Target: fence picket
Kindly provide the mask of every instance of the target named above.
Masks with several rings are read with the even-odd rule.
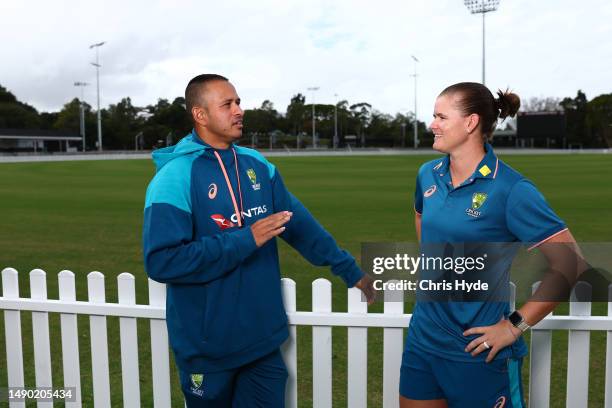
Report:
[[[74,402],[66,402],[66,408],[78,408],[82,407],[81,392],[79,351],[78,340],[78,327],[76,314],[61,313],[60,317],[63,367],[64,381],[64,387],[75,387],[74,391],[75,395]],[[65,270],[58,274],[59,299],[66,301],[76,301],[75,277],[73,272]]]
[[[92,363],[92,374],[94,405],[96,408],[107,407],[111,407],[110,391],[108,350],[107,331],[106,316],[89,316],[90,326],[91,349]],[[88,288],[88,300],[92,303],[105,303],[105,286],[104,275],[99,272],[95,271],[87,274]]]
[[[4,315],[5,335],[7,362],[8,387],[24,387],[23,351],[20,312],[11,310],[5,310]],[[19,293],[18,272],[12,268],[5,268],[2,272],[2,279],[3,297],[9,299],[19,299]],[[25,402],[10,402],[10,408],[25,408]]]
[[[548,408],[550,401],[551,362],[552,352],[552,330],[532,330],[531,334],[530,361],[529,403],[529,407],[534,408]],[[535,293],[541,282],[537,282],[532,285],[532,294]],[[549,316],[553,315],[552,311]]]
[[[122,371],[123,401],[124,407],[140,407],[140,390],[137,333],[137,323],[136,318],[126,317],[119,318],[120,328],[121,360]],[[118,286],[118,300],[120,304],[128,304],[132,305],[136,304],[135,289],[135,280],[134,276],[128,273],[122,273],[117,276]]]
[[[297,331],[295,325],[289,325],[289,337],[281,347],[281,351],[288,371],[288,377],[285,390],[285,406],[288,408],[297,408]],[[281,284],[284,306],[287,313],[291,313],[296,311],[296,282],[288,278],[282,278]]]
[[[285,310],[291,315],[290,338],[280,347],[290,376],[286,388],[286,407],[297,408],[297,358],[296,323],[313,326],[313,407],[327,407],[332,405],[332,325],[348,326],[348,406],[358,408],[367,406],[367,328],[361,324],[384,327],[383,386],[383,407],[397,407],[400,365],[403,346],[403,325],[396,322],[410,317],[403,314],[404,302],[398,302],[397,293],[385,293],[384,315],[367,316],[367,304],[361,301],[361,292],[351,288],[348,293],[348,321],[343,313],[331,313],[331,283],[324,279],[316,279],[312,285],[313,312],[322,314],[310,320],[303,319],[308,312],[296,312],[296,283],[289,278],[281,281]],[[52,375],[49,334],[48,310],[60,313],[64,387],[76,387],[76,402],[66,403],[67,408],[81,407],[81,392],[77,317],[72,308],[76,299],[74,274],[66,270],[58,274],[60,301],[69,302],[58,309],[56,300],[47,301],[46,274],[41,269],[30,272],[31,299],[22,299],[23,304],[14,302],[19,299],[18,272],[10,267],[2,270],[2,294],[0,307],[5,307],[4,316],[8,382],[8,387],[24,387],[24,373],[20,310],[32,311],[34,359],[37,387],[52,387]],[[586,406],[588,402],[590,335],[591,330],[607,330],[604,408],[612,408],[612,326],[609,319],[600,316],[577,320],[555,317],[551,313],[543,325],[546,329],[535,328],[531,333],[530,406],[535,408],[548,407],[550,398],[552,329],[569,330],[566,406]],[[119,316],[124,406],[140,406],[138,350],[136,316],[143,316],[139,310],[127,308],[118,315],[117,305],[105,303],[104,276],[97,271],[87,275],[89,303],[104,306],[89,310],[78,309],[77,313],[98,313],[89,317],[92,355],[92,375],[95,407],[110,407],[110,394],[106,314]],[[169,356],[167,331],[162,313],[150,317],[154,407],[168,407],[171,403]],[[591,302],[576,302],[590,298],[592,287],[580,281],[572,293],[570,316],[591,316]],[[126,306],[135,305],[135,280],[132,274],[122,273],[118,278],[119,304]],[[159,310],[165,307],[165,285],[149,280],[149,304]],[[609,288],[608,316],[612,318],[612,284]],[[511,283],[510,307],[514,309],[516,289]],[[12,402],[10,408],[25,407],[25,403]],[[38,403],[38,407],[53,406],[52,403]],[[537,282],[532,288],[534,293],[538,286]],[[378,320],[385,317],[392,320]]]
[[[569,407],[588,407],[589,360],[590,342],[590,332],[585,330],[569,330],[568,341],[567,389],[566,404]],[[591,285],[585,282],[580,281],[575,286],[572,292],[570,306],[570,315],[579,316],[591,316],[591,302],[578,302],[577,299],[591,299],[592,289]]]
[[[48,312],[32,312],[32,326],[34,353],[35,376],[37,388],[46,387],[52,387],[52,375],[50,351]],[[35,269],[30,272],[30,290],[32,299],[47,300],[46,273],[40,269]],[[53,402],[37,402],[38,408],[53,408]]]
[[[150,324],[151,346],[152,371],[153,393],[154,407],[171,407],[170,380],[169,351],[167,328],[165,320],[159,320],[151,319]],[[152,306],[161,306],[165,307],[166,301],[166,289],[165,285],[149,279],[148,284],[149,304]]]
[[[313,407],[328,408],[332,406],[332,329],[328,326],[321,326],[317,327],[313,327],[313,338],[312,342],[313,350]],[[312,306],[313,312],[331,312],[331,284],[327,279],[318,278],[312,284]]]
[[[399,379],[401,363],[401,357],[403,350],[403,340],[404,330],[401,328],[384,328],[383,371],[383,408],[399,407]],[[385,291],[384,314],[403,314],[404,305],[403,298],[403,292],[395,291]]]
[[[612,408],[612,330],[607,331],[606,359],[605,374],[605,397],[604,408]],[[612,320],[612,283],[608,288],[608,315]]]
[[[352,408],[366,408],[367,402],[367,328],[363,327],[348,327],[348,368],[347,376],[348,380],[347,389],[347,398],[348,406]],[[368,305],[366,301],[362,299],[362,292],[356,288],[352,288],[348,290],[348,313],[355,314],[367,314]]]

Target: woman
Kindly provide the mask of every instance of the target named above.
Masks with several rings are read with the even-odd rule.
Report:
[[[483,84],[464,82],[447,87],[437,98],[431,128],[435,136],[433,148],[447,156],[426,163],[419,169],[415,197],[415,225],[420,244],[485,242],[490,243],[515,242],[526,243],[544,253],[551,268],[557,266],[553,248],[555,242],[564,242],[575,248],[575,241],[564,223],[551,209],[533,184],[496,157],[489,142],[498,119],[516,115],[520,105],[520,98],[514,93],[499,91],[497,99]],[[420,301],[418,297],[409,329],[402,361],[400,381],[400,404],[401,408],[488,407],[524,407],[520,376],[522,359],[528,353],[521,334],[552,311],[558,302],[529,300],[516,312],[510,313],[508,302],[478,302]]]

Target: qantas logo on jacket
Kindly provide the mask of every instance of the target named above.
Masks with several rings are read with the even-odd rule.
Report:
[[[220,214],[215,214],[211,215],[211,219],[218,225],[221,230],[234,227],[239,222],[235,213],[228,219],[224,216]],[[259,206],[248,209],[242,212],[242,218],[250,218],[254,216],[263,214],[267,213],[267,209],[266,205],[262,205],[264,206]]]
[[[242,215],[243,219],[246,218],[250,218],[254,216],[263,214],[267,213],[267,209],[266,205],[262,205],[264,206],[259,206],[247,209],[243,211],[242,210]],[[235,213],[231,216],[230,220],[235,223],[239,222],[238,221]]]
[[[219,214],[214,214],[212,215],[211,216],[212,220],[218,225],[221,230],[234,227],[235,225],[234,223],[224,217],[223,215]]]

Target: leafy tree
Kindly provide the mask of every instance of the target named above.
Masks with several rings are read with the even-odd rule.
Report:
[[[0,84],[0,103],[14,103],[16,104],[20,102],[18,102],[16,97],[12,93],[2,86]]]
[[[103,146],[108,149],[121,149],[125,150],[134,148],[134,137],[140,130],[144,122],[143,118],[138,114],[143,110],[131,104],[131,98],[126,97],[116,104],[111,104],[108,109],[102,111],[103,121]]]
[[[80,103],[79,99],[75,98],[73,100],[63,106],[62,110],[58,114],[53,124],[53,128],[59,130],[70,130],[78,133],[80,130]]]
[[[101,111],[104,137],[104,148],[109,149],[134,149],[134,136],[140,132],[144,133],[144,148],[152,148],[161,140],[164,144],[167,134],[171,135],[174,143],[192,129],[191,119],[186,111],[184,98],[178,97],[171,102],[166,99],[159,99],[156,104],[141,108],[133,105],[131,99],[127,97]],[[331,140],[334,134],[334,110],[337,110],[337,125],[341,143],[346,135],[357,135],[363,147],[366,143],[366,134],[371,144],[400,146],[411,145],[412,131],[415,118],[412,113],[391,115],[375,110],[366,101],[350,105],[347,100],[341,100],[335,105],[319,104],[315,106],[317,131],[323,146],[325,138]],[[589,102],[583,92],[579,90],[575,98],[532,98],[521,108],[526,111],[549,111],[561,108],[566,113],[568,143],[579,143],[585,147],[599,147],[612,144],[612,94],[600,95]],[[266,145],[265,138],[274,136],[283,139],[282,143],[291,143],[287,135],[310,133],[312,105],[305,105],[305,96],[299,93],[292,97],[285,115],[278,112],[271,101],[265,100],[259,108],[244,111],[245,133],[262,136],[261,144]],[[64,105],[59,112],[44,112],[40,114],[31,106],[21,102],[7,89],[0,85],[0,128],[30,128],[70,130],[78,132],[80,128],[79,115],[79,99],[74,99]],[[96,116],[89,105],[85,104],[87,141],[88,147],[93,148],[97,139],[97,125]],[[431,145],[431,135],[425,123],[417,121],[419,138],[422,146]]]
[[[567,125],[567,137],[569,143],[577,143],[581,144],[585,147],[588,147],[589,137],[586,119],[587,113],[587,99],[585,94],[579,89],[575,98],[565,97],[560,103],[566,115]]]
[[[361,146],[364,147],[365,145],[365,132],[369,122],[371,118],[371,110],[372,106],[368,103],[364,102],[361,102],[350,106],[350,110],[353,118],[357,120],[357,125],[356,134],[361,137]]]
[[[349,130],[349,123],[350,117],[349,104],[347,100],[342,100],[337,102],[336,106],[337,110],[338,122],[338,133],[340,141],[344,140],[343,139],[343,135],[348,134]]]
[[[62,110],[58,112],[50,113],[45,112],[40,114],[41,129],[50,129],[67,131],[71,131],[80,135],[80,100],[76,98],[63,106]],[[89,104],[84,103],[86,146],[86,150],[95,150],[97,138],[97,118],[96,114],[92,112],[92,108]]]
[[[368,127],[368,138],[376,144],[383,142],[389,142],[393,135],[394,131],[393,117],[391,115],[380,112],[376,110],[373,110],[370,119]]]
[[[12,103],[0,103],[0,128],[29,129],[34,129],[39,127],[40,121],[37,113],[29,110],[18,104]]]
[[[53,127],[59,116],[59,112],[41,112],[39,116],[40,120],[40,128],[42,129],[49,130],[55,128]]]
[[[290,103],[287,108],[286,119],[290,128],[288,131],[296,135],[303,131],[305,129],[306,111],[305,100],[305,96],[300,93],[292,97]]]
[[[603,146],[608,147],[612,146],[612,93],[610,94],[603,94],[596,97],[587,103],[587,122],[591,131],[592,141],[596,146]]]
[[[193,126],[190,117],[186,111],[186,105],[184,97],[176,97],[171,104],[165,99],[159,99],[156,105],[149,105],[143,112],[147,118],[143,132],[145,136],[145,145],[151,146],[157,143],[158,140],[165,140],[166,136],[171,133],[174,143],[190,132]]]
[[[29,105],[18,101],[14,94],[13,94],[4,87],[0,86],[0,128],[13,128],[17,129],[38,128],[40,124],[40,120],[36,109]]]
[[[245,135],[264,135],[270,137],[269,133],[278,130],[282,127],[282,116],[274,107],[272,102],[268,100],[264,100],[260,108],[245,110],[243,119]]]

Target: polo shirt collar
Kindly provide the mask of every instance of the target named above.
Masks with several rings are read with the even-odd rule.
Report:
[[[473,175],[474,178],[486,178],[495,179],[499,165],[499,160],[495,154],[492,147],[489,143],[485,143],[485,148],[486,154],[477,167]]]
[[[499,160],[495,154],[492,147],[489,143],[485,143],[485,155],[477,167],[471,178],[471,179],[476,178],[495,179],[499,165]],[[446,155],[440,162],[433,167],[433,171],[442,177],[449,173],[450,161],[450,155]]]
[[[439,173],[440,177],[448,173],[449,172],[450,160],[450,155],[445,155],[433,168],[434,173]]]

